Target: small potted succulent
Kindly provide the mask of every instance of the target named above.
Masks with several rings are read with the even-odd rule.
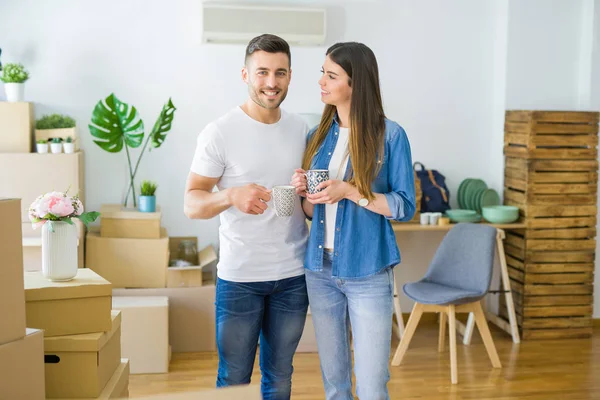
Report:
[[[156,212],[156,201],[155,192],[157,188],[157,184],[150,181],[144,180],[141,184],[139,200],[139,204],[138,208],[140,212]]]
[[[24,101],[24,82],[29,79],[29,73],[25,69],[22,64],[9,63],[2,66],[2,74],[0,78],[4,83],[7,100],[9,102],[20,102]]]
[[[47,140],[43,139],[40,139],[36,141],[36,147],[37,153],[44,154],[48,153],[48,144]]]
[[[51,153],[54,154],[58,154],[62,152],[62,139],[58,137],[57,137],[50,139],[50,145]]]
[[[75,143],[77,135],[76,128],[76,123],[74,119],[66,115],[58,114],[43,115],[40,119],[36,120],[35,129],[35,140],[42,139],[50,140],[54,138],[61,138],[65,146],[65,152],[67,152],[67,143],[66,139],[70,137],[72,138],[70,143]]]
[[[75,148],[75,144],[73,138],[70,136],[68,136],[63,144],[63,148],[65,153],[68,154],[74,153]]]

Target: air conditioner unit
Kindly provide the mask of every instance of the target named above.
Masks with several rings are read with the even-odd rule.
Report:
[[[326,13],[325,9],[283,7],[277,6],[239,5],[212,3],[203,3],[203,42],[212,43],[242,43],[246,44],[253,38],[264,33],[270,33],[282,37],[292,45],[298,45],[319,46],[324,44],[326,29]]]

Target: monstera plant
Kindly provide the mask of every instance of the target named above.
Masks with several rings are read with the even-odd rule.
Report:
[[[133,206],[137,208],[137,200],[134,181],[141,160],[147,149],[158,148],[162,145],[171,126],[176,108],[170,98],[163,107],[152,129],[144,141],[144,124],[135,107],[120,101],[115,95],[111,94],[105,99],[98,102],[94,109],[89,127],[91,134],[96,138],[95,143],[107,152],[116,153],[121,152],[125,147],[129,170],[129,185],[123,205],[127,206],[130,192],[133,192]],[[141,147],[143,143],[142,149],[134,166],[130,149]]]

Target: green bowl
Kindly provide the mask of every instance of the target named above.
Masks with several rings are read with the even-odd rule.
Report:
[[[500,205],[495,206],[488,206],[482,208],[482,212],[483,218],[489,222],[494,223],[511,223],[517,221],[519,218],[519,208],[514,206]]]
[[[454,222],[478,222],[481,217],[477,212],[473,210],[459,209],[450,209],[445,212],[448,217]]]

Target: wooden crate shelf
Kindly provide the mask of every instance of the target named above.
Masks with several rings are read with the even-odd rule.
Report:
[[[598,129],[599,113],[595,112],[528,111],[507,111],[505,115],[505,127],[504,152],[506,156],[524,159],[557,159],[596,160],[598,153],[597,149],[598,143]]]
[[[519,206],[521,219],[527,228],[507,232],[504,247],[517,319],[523,340],[590,337],[592,332],[593,297],[596,239],[598,180],[598,136],[600,112],[524,111],[506,111],[504,146],[505,161],[504,182],[504,204]],[[500,316],[508,317],[504,298],[500,295]]]

